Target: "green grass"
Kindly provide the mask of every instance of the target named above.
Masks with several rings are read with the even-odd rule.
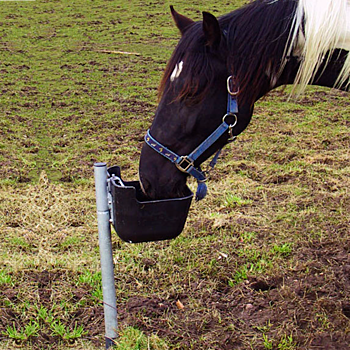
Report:
[[[143,349],[166,350],[170,348],[165,342],[161,340],[156,336],[147,337],[143,332],[131,327],[127,327],[129,328],[124,329],[119,340],[116,341],[115,348],[117,350],[145,350]]]

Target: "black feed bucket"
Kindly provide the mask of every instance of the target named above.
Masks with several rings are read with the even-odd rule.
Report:
[[[112,199],[112,217],[113,225],[119,237],[123,240],[130,243],[134,243],[165,240],[177,237],[182,231],[185,224],[193,195],[189,188],[186,197],[171,199],[148,201],[145,198],[138,181],[123,181],[121,178],[121,172],[119,166],[115,166],[108,169],[109,181],[109,189]]]

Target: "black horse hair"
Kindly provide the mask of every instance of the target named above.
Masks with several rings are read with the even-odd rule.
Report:
[[[214,57],[226,60],[227,66],[227,74],[235,76],[239,83],[241,96],[249,85],[255,86],[255,91],[259,91],[262,84],[266,84],[266,72],[269,68],[269,77],[277,77],[283,68],[287,49],[291,44],[291,33],[295,24],[294,20],[298,4],[298,0],[258,0],[217,19],[223,34],[223,40],[216,53],[210,50],[205,44],[205,40],[202,28],[202,22],[196,22],[189,28],[179,42],[165,70],[159,89],[159,97],[170,88],[169,78],[176,65],[182,60],[186,63],[182,73],[182,78],[185,82],[177,98],[189,98],[195,102],[199,102],[203,96],[209,92],[212,87],[216,73]],[[205,86],[199,82],[206,80]]]

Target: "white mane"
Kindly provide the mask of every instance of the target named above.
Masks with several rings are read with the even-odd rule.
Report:
[[[325,54],[329,51],[331,52],[336,49],[342,49],[350,51],[350,0],[299,0],[298,6],[294,20],[294,28],[291,34],[291,45],[286,51],[286,55],[294,54],[300,56],[301,61],[301,65],[296,77],[294,84],[293,92],[302,93],[307,85],[313,78],[324,59]],[[347,82],[347,88],[350,84],[350,54],[348,56],[336,83],[336,87]],[[305,22],[305,29],[303,33],[301,25],[304,18]]]

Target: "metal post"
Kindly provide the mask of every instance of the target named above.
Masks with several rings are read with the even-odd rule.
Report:
[[[118,326],[117,319],[116,296],[114,277],[113,258],[111,238],[110,217],[108,202],[107,175],[107,168],[105,163],[94,163],[94,169],[96,198],[98,225],[99,243],[101,267],[104,311],[105,329],[106,349],[110,349],[113,345],[114,341],[117,337],[117,330]]]

